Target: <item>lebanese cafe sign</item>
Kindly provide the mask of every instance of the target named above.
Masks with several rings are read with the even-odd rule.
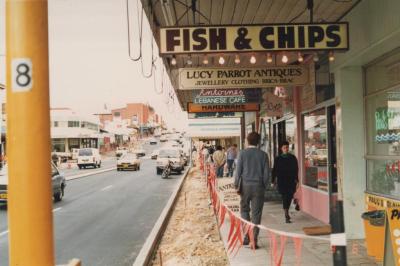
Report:
[[[160,28],[160,54],[176,54],[183,53],[187,54],[200,53],[216,53],[225,52],[290,51],[313,50],[349,50],[349,34],[347,21],[337,23],[288,24],[241,25],[237,26],[226,26],[220,25],[208,26],[176,27]]]
[[[260,102],[261,94],[261,89],[226,89],[222,90],[216,89],[204,89],[199,92],[194,94],[194,103],[197,104],[238,104],[243,103],[256,102],[256,103]]]
[[[277,86],[299,86],[307,84],[308,80],[308,68],[304,66],[284,66],[280,67],[243,68],[183,68],[179,69],[179,90],[188,90],[208,88],[219,89],[242,88],[257,88]]]

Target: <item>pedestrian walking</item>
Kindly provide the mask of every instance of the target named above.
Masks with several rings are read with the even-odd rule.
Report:
[[[292,202],[293,196],[297,189],[299,183],[298,180],[298,162],[296,157],[288,152],[289,150],[289,143],[286,141],[281,144],[281,148],[282,154],[275,158],[274,163],[273,172],[272,170],[273,185],[277,185],[278,190],[282,197],[283,206],[285,217],[286,223],[291,223],[291,218],[289,214],[289,209]]]
[[[57,153],[56,155],[56,151],[54,151],[51,156],[51,158],[53,162],[57,167],[58,165],[58,163],[59,159]]]
[[[218,145],[216,148],[216,150],[212,155],[214,163],[215,164],[217,177],[223,177],[223,173],[224,167],[226,160],[226,156],[222,149],[222,146]]]
[[[260,135],[255,132],[251,132],[247,137],[248,147],[240,152],[237,159],[237,167],[234,176],[235,177],[234,184],[237,191],[240,196],[240,209],[241,217],[246,220],[251,222],[256,225],[260,224],[264,202],[264,194],[269,181],[269,169],[270,171],[268,156],[265,152],[260,150],[257,146],[260,140]],[[255,227],[253,231],[254,234],[255,248],[258,249],[257,241],[259,232],[259,228]],[[249,236],[246,234],[243,245],[249,245]]]
[[[228,176],[231,177],[233,176],[234,164],[235,160],[237,157],[238,152],[237,149],[237,144],[233,144],[229,149],[228,147],[227,154],[227,162],[228,172]]]

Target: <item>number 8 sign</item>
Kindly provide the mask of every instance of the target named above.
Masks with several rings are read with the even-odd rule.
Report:
[[[31,59],[27,58],[17,58],[12,60],[12,88],[11,86],[12,92],[24,92],[29,91],[31,90],[33,85],[32,70],[32,63]]]

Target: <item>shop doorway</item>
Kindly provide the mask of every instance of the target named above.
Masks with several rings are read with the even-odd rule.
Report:
[[[279,148],[284,141],[290,142],[289,143],[289,152],[295,155],[296,155],[296,149],[295,151],[296,141],[296,123],[295,118],[294,116],[287,118],[278,122],[275,122],[273,126],[273,149],[274,157],[280,156],[281,152]]]

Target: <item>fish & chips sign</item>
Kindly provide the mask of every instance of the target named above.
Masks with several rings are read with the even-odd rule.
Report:
[[[202,89],[206,87],[217,89],[244,88],[257,88],[277,86],[298,86],[307,84],[308,80],[308,68],[305,66],[297,66],[268,67],[254,68],[183,68],[179,69],[179,90],[185,90]]]
[[[349,50],[349,34],[347,21],[337,23],[293,24],[266,24],[262,25],[216,26],[176,27],[160,28],[161,54],[200,53],[238,52],[275,51],[318,50]]]

